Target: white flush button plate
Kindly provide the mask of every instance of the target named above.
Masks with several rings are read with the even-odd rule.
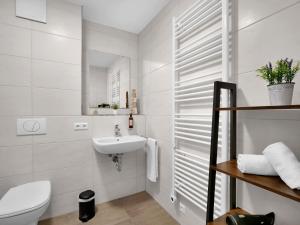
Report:
[[[47,120],[44,118],[25,118],[23,119],[18,119],[17,122],[17,135],[23,136],[26,135],[37,135],[46,134],[47,130]]]
[[[84,130],[88,130],[88,123],[84,122],[77,122],[73,124],[73,125],[75,131]]]

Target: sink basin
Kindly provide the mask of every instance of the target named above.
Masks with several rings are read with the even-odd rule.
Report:
[[[93,145],[96,151],[103,154],[113,154],[130,152],[135,151],[139,149],[143,149],[145,145],[146,141],[146,138],[140,136],[134,135],[130,135],[132,136],[111,137],[95,138],[93,138]]]

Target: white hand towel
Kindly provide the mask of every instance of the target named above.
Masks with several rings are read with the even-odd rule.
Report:
[[[281,178],[290,188],[295,189],[299,189],[300,191],[300,163],[294,154],[284,143],[280,142],[267,146],[263,152],[269,162],[270,163]]]
[[[268,161],[264,155],[240,154],[239,153],[237,162],[238,166],[238,169],[243,173],[253,174],[257,175],[274,176],[278,176],[277,172],[276,172],[272,166]]]
[[[151,138],[148,138],[147,143],[147,178],[152,182],[156,182],[158,177],[158,145],[156,140]]]

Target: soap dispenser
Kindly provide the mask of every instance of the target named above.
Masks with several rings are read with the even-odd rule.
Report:
[[[134,126],[134,122],[133,118],[132,113],[130,113],[129,120],[129,129],[132,129]]]

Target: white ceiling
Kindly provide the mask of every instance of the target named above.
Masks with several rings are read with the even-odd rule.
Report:
[[[70,0],[68,1],[80,2],[83,6],[83,15],[84,19],[101,24],[123,30],[134,33],[140,33],[146,26],[159,12],[170,0]]]
[[[90,65],[105,68],[109,67],[112,63],[116,61],[120,56],[112,54],[100,52],[95,50],[89,50],[87,54],[89,66]]]

